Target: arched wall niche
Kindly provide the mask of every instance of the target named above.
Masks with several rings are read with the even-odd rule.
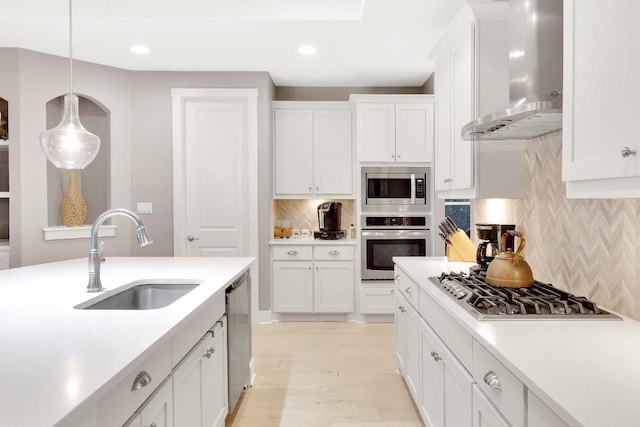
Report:
[[[100,149],[96,159],[78,174],[80,188],[87,205],[87,216],[84,224],[92,224],[100,214],[110,207],[110,111],[93,98],[75,93],[79,98],[79,111],[81,123],[90,132],[100,136]],[[48,223],[50,227],[64,225],[60,210],[60,204],[69,182],[67,171],[56,168],[51,162],[47,161],[47,189]],[[47,102],[46,107],[46,117],[47,129],[55,128],[62,118],[64,102],[64,94]]]

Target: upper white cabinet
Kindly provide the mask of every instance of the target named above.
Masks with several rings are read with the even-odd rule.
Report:
[[[325,196],[353,197],[353,181],[352,106],[346,102],[273,102],[274,132],[274,155],[275,197],[292,197]]]
[[[477,2],[473,5],[465,4],[429,56],[436,62],[435,75],[435,91],[438,101],[436,105],[435,186],[439,198],[520,198],[524,196],[525,162],[523,141],[496,141],[486,142],[466,141],[461,138],[461,128],[471,121],[504,106],[509,103],[508,46],[508,2]]]
[[[601,198],[640,197],[640,142],[635,135],[636,131],[634,124],[638,113],[637,99],[640,95],[640,86],[637,82],[637,76],[640,69],[640,57],[636,44],[640,37],[640,30],[635,19],[640,15],[640,3],[632,0],[620,0],[606,5],[596,0],[564,0],[564,56],[563,143],[562,179],[567,182],[567,197]],[[594,28],[615,28],[615,31],[594,31]]]
[[[358,150],[358,161],[363,162],[399,163],[428,162],[433,162],[435,99],[433,95],[351,95],[350,100],[356,104],[356,138]]]

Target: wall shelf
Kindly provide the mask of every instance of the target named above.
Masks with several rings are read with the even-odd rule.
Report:
[[[61,226],[47,227],[43,228],[44,236],[44,240],[57,240],[80,239],[87,239],[91,237],[91,233],[92,225],[84,225],[77,227],[71,227]],[[117,225],[102,225],[99,230],[98,235],[100,237],[115,237]]]

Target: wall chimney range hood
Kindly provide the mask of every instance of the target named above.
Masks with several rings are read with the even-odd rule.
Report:
[[[509,34],[510,39],[509,66],[510,84],[509,82],[510,104],[502,109],[473,121],[462,128],[462,139],[467,140],[530,140],[562,129],[562,36],[563,0],[510,0],[510,11]]]

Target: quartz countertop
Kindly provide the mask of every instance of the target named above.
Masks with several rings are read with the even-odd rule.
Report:
[[[598,426],[625,426],[640,425],[640,406],[638,402],[640,389],[640,322],[618,314],[623,320],[570,320],[566,319],[550,320],[518,320],[478,321],[451,298],[429,281],[429,277],[438,276],[443,272],[455,272],[466,271],[471,264],[463,263],[447,263],[446,258],[424,257],[398,257],[393,260],[404,271],[439,304],[467,331],[520,379],[528,388],[571,425]]]
[[[142,257],[138,258],[108,258],[102,266],[102,283],[109,291],[137,280],[150,279],[181,279],[199,281],[200,285],[167,307],[151,310],[80,310],[73,307],[101,294],[86,292],[88,276],[86,258],[0,271],[0,381],[3,390],[0,394],[0,426],[51,427],[105,390],[112,378],[148,350],[157,346],[193,312],[234,280],[253,263],[254,258],[164,258]]]

